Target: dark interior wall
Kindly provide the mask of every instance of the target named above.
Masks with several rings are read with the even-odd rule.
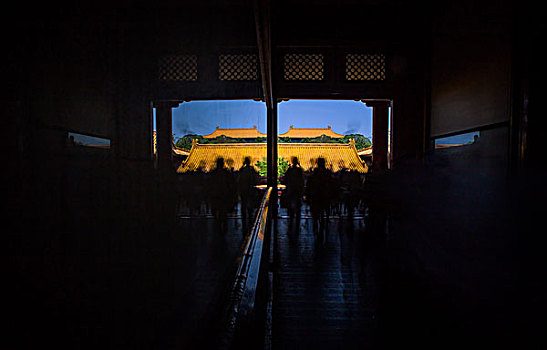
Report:
[[[114,47],[111,25],[105,17],[76,14],[72,16],[67,14],[54,19],[42,19],[28,25],[37,29],[32,34],[33,47],[28,53],[31,57],[28,68],[32,73],[31,95],[33,103],[31,107],[38,117],[37,122],[47,127],[58,127],[111,138],[113,132],[114,96],[112,71]]]
[[[543,19],[543,13],[538,3],[531,1],[522,1],[517,8],[516,15],[517,19],[515,47],[514,90],[514,140],[515,162],[518,168],[530,169],[534,171],[540,170],[544,171],[547,164],[547,155],[544,151],[544,132],[547,122],[544,116],[543,100],[546,93],[545,83],[546,69],[545,64],[546,54],[540,43],[543,39],[546,25]]]
[[[4,256],[11,256],[5,267],[10,305],[5,305],[10,324],[9,331],[23,348],[36,345],[37,338],[61,348],[73,348],[85,338],[104,344],[108,343],[106,332],[112,330],[121,286],[129,284],[128,275],[143,277],[142,229],[130,231],[128,223],[141,224],[152,221],[154,188],[151,157],[150,85],[146,55],[139,55],[144,51],[146,21],[133,21],[134,16],[117,16],[116,11],[100,11],[89,8],[38,8],[7,10],[11,17],[2,22],[2,34],[9,52],[3,57],[2,72],[7,88],[1,99],[8,113],[3,115],[3,124],[10,135],[4,140],[8,171],[3,174],[2,185],[9,208],[5,222],[9,232],[4,238]],[[69,146],[68,131],[111,138],[111,150]],[[125,266],[125,272],[113,279],[113,273],[120,270],[120,264]]]
[[[509,121],[511,113],[511,75],[514,8],[511,1],[449,1],[439,8],[433,29],[433,47],[431,63],[431,136],[437,136],[467,130],[487,125]]]
[[[389,192],[393,201],[389,239],[390,266],[412,280],[425,286],[427,300],[436,306],[435,310],[420,310],[420,315],[441,315],[446,320],[437,326],[451,329],[438,339],[455,336],[452,344],[460,344],[464,339],[479,344],[486,342],[490,344],[519,343],[520,321],[520,283],[519,236],[531,234],[523,222],[519,206],[524,204],[522,195],[511,189],[513,185],[502,167],[508,154],[500,145],[507,145],[508,128],[484,131],[476,144],[438,150],[427,156],[423,165],[416,167],[399,165],[388,178]]]
[[[247,16],[244,23],[222,12],[224,4],[211,14],[193,10],[202,6],[202,2],[195,2],[192,9],[180,5],[169,8],[159,8],[150,4],[111,4],[105,7],[83,6],[66,7],[44,6],[7,8],[3,14],[2,35],[7,52],[2,58],[2,75],[6,90],[2,95],[3,125],[9,136],[3,139],[8,171],[3,173],[2,186],[10,209],[6,213],[6,226],[10,228],[5,240],[3,256],[10,257],[5,266],[10,304],[5,309],[10,320],[9,331],[23,348],[42,343],[56,344],[58,348],[90,347],[94,344],[107,345],[120,344],[132,348],[141,347],[146,337],[142,324],[152,317],[142,307],[141,301],[173,290],[161,290],[152,282],[162,271],[160,267],[172,262],[165,253],[172,245],[163,228],[167,222],[164,213],[171,213],[177,198],[169,180],[154,171],[152,153],[152,104],[159,57],[164,54],[180,54],[188,51],[211,52],[218,46],[249,45],[256,36],[249,11],[239,13],[238,17]],[[96,149],[69,146],[68,131],[110,138],[111,149]],[[206,65],[214,78],[202,87],[203,96],[234,96],[238,87],[226,85],[212,89],[217,81],[215,60]],[[168,97],[183,99],[192,88],[185,87]],[[243,40],[236,35],[241,27],[251,30]],[[243,92],[257,97],[259,90],[254,86]],[[180,18],[193,20],[194,26]]]
[[[532,1],[518,1],[516,40],[515,98],[514,133],[515,168],[519,174],[515,189],[519,202],[518,211],[521,219],[518,230],[521,267],[520,282],[522,292],[521,312],[521,326],[525,331],[525,336],[531,343],[545,344],[545,340],[541,338],[541,325],[545,323],[547,312],[547,277],[544,272],[547,261],[544,251],[546,244],[545,236],[540,228],[543,224],[545,206],[541,204],[547,193],[547,186],[545,180],[547,176],[547,152],[545,152],[545,132],[547,125],[544,103],[547,92],[545,81],[547,74],[546,60],[547,56],[542,44],[547,28],[543,10],[540,3]]]
[[[426,133],[425,127],[426,113],[426,88],[425,73],[427,69],[425,52],[421,50],[426,50],[426,41],[418,41],[413,44],[413,49],[421,48],[420,49],[421,55],[412,55],[409,47],[403,55],[397,56],[399,68],[394,85],[392,120],[392,158],[394,163],[408,159],[421,160],[424,155],[425,146],[424,142]]]
[[[535,341],[541,313],[545,310],[545,279],[540,271],[544,265],[544,237],[534,227],[542,226],[536,200],[545,194],[544,171],[540,171],[543,147],[530,147],[537,151],[534,165],[515,178],[510,173],[513,128],[537,126],[519,134],[526,148],[531,145],[528,137],[543,134],[543,114],[540,108],[544,73],[538,46],[540,21],[535,8],[523,3],[480,1],[450,1],[439,3],[432,25],[430,104],[430,132],[433,137],[480,128],[480,136],[477,142],[466,146],[432,150],[427,155],[423,166],[395,168],[391,184],[395,202],[401,201],[394,212],[391,241],[394,265],[436,290],[430,298],[438,301],[442,315],[450,315],[455,332],[471,339],[484,339],[501,344],[519,344]],[[518,13],[519,24],[512,22]],[[515,157],[527,155],[526,150]],[[528,109],[533,104],[537,110]]]
[[[392,264],[408,276],[427,285],[431,293],[428,297],[438,303],[438,312],[450,318],[454,332],[467,339],[493,339],[500,344],[518,341],[519,324],[516,320],[520,313],[518,244],[520,232],[518,226],[522,219],[518,205],[526,205],[526,196],[512,192],[513,180],[508,175],[510,131],[513,40],[512,3],[488,1],[449,1],[437,3],[433,10],[431,25],[431,42],[424,45],[424,92],[427,109],[424,110],[424,143],[429,135],[433,137],[488,126],[480,132],[479,140],[471,145],[429,151],[420,167],[404,161],[397,163],[389,181],[389,190],[394,202],[390,240]],[[408,123],[407,130],[416,130],[420,125],[417,118]],[[394,103],[394,133],[398,126],[398,105]],[[409,132],[402,135],[409,143],[414,133]],[[417,104],[405,106],[416,111]],[[403,91],[410,85],[397,85]],[[393,142],[399,142],[394,134]],[[523,227],[521,232],[529,232]]]
[[[117,48],[116,57],[116,97],[117,109],[116,113],[117,129],[116,137],[118,146],[116,150],[120,159],[128,161],[151,161],[153,149],[152,140],[152,80],[155,76],[157,67],[154,40],[154,18],[149,14],[138,11],[125,15],[121,12],[115,19],[115,31]]]
[[[2,121],[10,132],[5,149],[10,161],[8,179],[14,183],[12,198],[17,198],[19,189],[28,194],[33,206],[39,207],[41,216],[60,221],[67,217],[63,213],[74,194],[94,192],[91,188],[95,188],[99,193],[107,193],[106,187],[92,184],[90,178],[105,176],[113,180],[113,150],[73,149],[69,147],[68,132],[78,132],[112,139],[113,148],[116,143],[116,99],[117,89],[115,73],[116,35],[112,20],[104,14],[69,8],[52,9],[38,6],[28,10],[16,5],[7,9],[8,17],[2,23],[7,52],[3,60],[2,73],[7,88],[2,95],[4,106],[10,106]],[[23,205],[13,212],[23,217],[34,214]],[[66,182],[82,178],[79,186],[68,186]],[[70,175],[68,169],[74,166],[83,170]]]

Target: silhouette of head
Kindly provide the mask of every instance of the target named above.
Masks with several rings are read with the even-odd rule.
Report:
[[[325,159],[321,157],[320,156],[317,160],[317,164],[318,168],[325,168]]]
[[[216,168],[219,169],[224,168],[224,158],[222,157],[218,157],[216,160]]]
[[[299,164],[298,158],[295,156],[292,158],[292,164],[295,166]]]
[[[249,158],[248,156],[244,158],[244,166],[248,166],[252,163],[251,162],[250,156]]]
[[[206,164],[205,160],[201,160],[199,163],[198,169],[200,170],[204,170],[206,166]]]

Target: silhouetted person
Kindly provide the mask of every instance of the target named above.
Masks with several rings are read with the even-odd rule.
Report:
[[[185,213],[193,216],[194,209],[193,211],[194,205],[193,199],[195,198],[193,191],[194,188],[193,183],[194,172],[190,171],[182,174],[177,174],[177,185],[179,197],[178,206],[179,214]]]
[[[220,156],[216,161],[216,167],[209,175],[209,188],[211,208],[213,214],[216,220],[217,228],[222,231],[225,231],[227,227],[227,214],[230,209],[232,202],[232,198],[234,190],[232,179],[232,174],[224,166],[224,159]]]
[[[235,168],[234,170],[234,160],[230,158],[228,158],[225,163],[227,167],[230,172],[234,172]]]
[[[201,160],[198,167],[194,173],[196,179],[195,183],[196,187],[194,191],[196,198],[199,201],[197,210],[198,214],[202,214],[202,206],[205,206],[205,213],[209,212],[208,211],[208,206],[207,201],[204,194],[206,194],[207,186],[206,182],[207,174],[205,168],[206,162],[203,160]]]
[[[333,199],[332,207],[333,215],[342,215],[342,204],[344,201],[344,189],[342,185],[343,177],[344,172],[347,172],[347,169],[343,160],[341,160],[338,165],[339,166],[339,170],[333,173],[334,182],[336,187],[335,196]]]
[[[204,195],[201,182],[202,180],[202,176],[197,170],[190,172],[186,173],[184,177],[184,182],[186,199],[190,215],[196,215],[200,213],[201,200],[200,196]]]
[[[229,157],[226,161],[226,165],[228,172],[231,175],[229,176],[230,188],[232,189],[232,193],[231,194],[228,198],[230,202],[228,204],[228,212],[232,212],[236,209],[238,200],[237,185],[237,173],[235,169],[234,168],[234,160],[230,158]]]
[[[239,169],[238,176],[238,190],[241,203],[242,222],[244,230],[243,234],[246,234],[245,230],[248,226],[252,217],[254,210],[257,205],[256,200],[257,196],[256,187],[255,187],[258,183],[258,173],[251,164],[251,160],[250,157],[245,157],[243,166]]]
[[[304,174],[302,167],[300,165],[297,157],[293,157],[291,166],[287,170],[285,174],[287,207],[289,215],[289,226],[293,223],[295,216],[297,220],[297,225],[300,220],[301,214],[302,199],[305,187]]]
[[[385,170],[378,168],[376,164],[373,164],[367,171],[363,188],[363,199],[366,206],[368,214],[366,218],[367,226],[367,231],[373,235],[379,237],[384,234],[387,215],[387,198],[386,194],[387,190],[386,174]]]
[[[324,232],[326,216],[332,197],[332,189],[333,185],[332,172],[325,167],[325,158],[317,158],[317,166],[310,175],[306,187],[306,196],[309,202],[313,223],[313,228],[314,234],[320,234]]]
[[[360,199],[361,181],[360,175],[357,171],[346,168],[340,171],[340,185],[341,197],[346,211],[349,217],[353,217],[354,211]],[[354,163],[351,164],[352,169],[356,168]]]

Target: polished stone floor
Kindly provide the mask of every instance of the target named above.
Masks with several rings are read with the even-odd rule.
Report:
[[[218,230],[212,217],[182,218],[176,229],[181,241],[179,254],[184,262],[184,266],[179,266],[170,272],[178,275],[177,294],[172,294],[173,300],[168,304],[175,306],[165,312],[155,325],[153,347],[159,349],[192,348],[214,348],[218,344],[224,307],[228,298],[237,266],[237,261],[244,238],[244,233],[240,218],[234,217],[228,219],[228,228],[224,231]]]
[[[330,218],[324,235],[313,234],[311,218],[305,216],[298,222],[291,223],[282,215],[277,224],[276,255],[277,277],[275,281],[273,324],[273,346],[280,349],[367,348],[373,347],[377,342],[377,334],[380,262],[378,243],[368,239],[365,232],[365,226],[362,219]]]

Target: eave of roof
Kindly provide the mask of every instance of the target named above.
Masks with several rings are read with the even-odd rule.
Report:
[[[258,131],[257,126],[253,126],[253,128],[220,128],[218,125],[215,130],[211,133],[203,136],[205,138],[209,139],[218,137],[223,135],[223,136],[235,138],[249,138],[266,137],[267,135]]]
[[[467,144],[439,144],[435,145],[435,147],[436,149],[445,148],[458,147],[466,145]]]
[[[183,149],[177,147],[173,147],[173,151],[176,155],[183,156],[189,156],[190,152]]]
[[[326,128],[295,128],[291,125],[288,131],[284,133],[279,135],[279,137],[302,138],[310,138],[319,137],[324,135],[335,138],[341,138],[345,136],[341,134],[335,133],[332,129],[330,125]]]
[[[367,156],[372,154],[372,147],[368,147],[360,150],[357,150],[357,152],[359,156],[363,156],[367,155]]]

